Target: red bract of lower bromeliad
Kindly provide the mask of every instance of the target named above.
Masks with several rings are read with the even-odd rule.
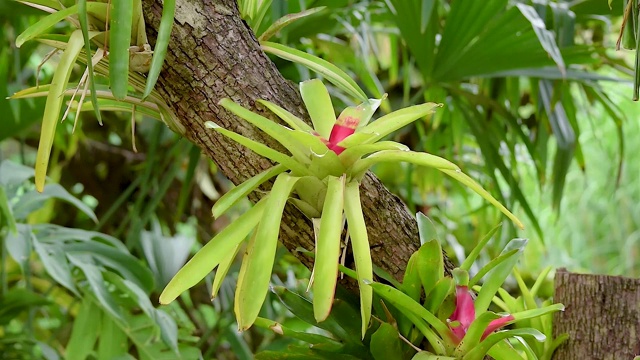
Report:
[[[458,342],[462,341],[472,323],[476,318],[474,303],[472,295],[467,286],[458,286],[456,288],[456,306],[455,310],[449,319],[449,326],[456,338]],[[507,315],[507,316],[491,321],[483,333],[481,339],[483,339],[496,330],[501,328],[514,319],[513,315]]]

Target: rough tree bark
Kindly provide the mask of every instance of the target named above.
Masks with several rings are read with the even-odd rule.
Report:
[[[178,0],[173,30],[165,65],[156,88],[177,116],[185,130],[182,135],[203,149],[204,154],[216,162],[220,169],[233,183],[237,184],[270,167],[271,163],[238,144],[204,127],[204,122],[210,120],[226,128],[266,144],[273,148],[282,149],[276,142],[243,120],[230,114],[217,104],[221,98],[228,97],[241,105],[277,121],[275,117],[257,103],[256,99],[265,99],[280,105],[296,115],[308,121],[308,116],[296,86],[285,80],[261,49],[253,33],[240,18],[236,0]],[[419,245],[417,224],[414,217],[400,200],[386,189],[375,176],[370,173],[364,179],[361,190],[364,213],[368,228],[374,263],[398,279],[402,278],[407,261]],[[299,247],[313,249],[314,240],[311,224],[294,206],[286,206],[280,238],[285,246],[309,266],[312,260],[294,250]],[[146,0],[144,4],[146,20],[151,41],[155,39],[161,15],[161,0]]]
[[[640,355],[640,279],[634,279],[617,276],[594,275],[569,273],[564,269],[558,269],[555,278],[555,301],[565,305],[565,311],[554,315],[554,337],[567,332],[570,336],[569,340],[556,351],[553,360],[585,360],[589,359],[608,360],[632,360],[636,355]]]

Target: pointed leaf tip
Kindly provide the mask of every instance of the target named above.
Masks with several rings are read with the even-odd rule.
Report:
[[[206,121],[205,123],[205,127],[211,129],[217,129],[222,127],[211,121]]]

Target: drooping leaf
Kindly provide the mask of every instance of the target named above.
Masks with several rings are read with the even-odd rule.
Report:
[[[215,236],[186,264],[182,267],[165,288],[161,295],[159,300],[161,304],[168,304],[177,298],[181,293],[195,285],[205,277],[216,266],[223,260],[225,255],[234,249],[236,245],[243,241],[244,239],[258,223],[265,210],[267,201],[265,197],[259,202]]]
[[[274,261],[283,210],[289,196],[299,178],[283,173],[278,176],[264,206],[269,211],[264,211],[255,232],[248,245],[247,251],[244,257],[240,272],[235,296],[234,309],[238,323],[239,330],[243,331],[249,328],[256,319],[263,304],[269,288],[269,281]]]
[[[327,190],[321,217],[319,231],[316,238],[313,290],[314,296],[314,314],[316,321],[320,322],[326,319],[332,307],[337,280],[340,251],[341,237],[343,226],[343,218],[345,182],[344,176],[340,178],[334,177],[329,177],[328,181]]]

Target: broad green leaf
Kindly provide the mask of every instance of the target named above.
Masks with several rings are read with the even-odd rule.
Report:
[[[270,42],[262,42],[261,47],[264,51],[284,59],[298,63],[322,75],[330,82],[353,97],[363,101],[367,101],[367,96],[354,80],[342,70],[333,64],[327,61],[299,50],[282,45]]]
[[[129,345],[126,333],[116,324],[114,319],[107,313],[103,313],[99,339],[98,337],[97,359],[100,360],[109,360],[127,355]]]
[[[20,266],[23,275],[29,276],[29,262],[32,251],[33,233],[30,225],[24,224],[17,224],[16,229],[5,235],[4,242],[4,246],[8,253]],[[4,188],[0,187],[0,196]]]
[[[128,90],[129,68],[129,50],[131,43],[133,8],[130,1],[124,0],[111,0],[110,14],[109,51],[109,76],[111,89],[116,99],[120,100],[124,100],[127,95]]]
[[[246,147],[253,151],[257,154],[265,157],[273,161],[281,164],[294,172],[301,175],[310,175],[308,169],[293,158],[288,156],[265,145],[223,128],[208,120],[205,124],[206,127],[213,129],[218,132]]]
[[[163,7],[158,33],[153,53],[152,61],[150,67],[144,92],[142,99],[148,98],[156,83],[166,56],[172,28],[174,21],[175,8],[176,6],[175,0],[164,0],[162,5]]]
[[[276,35],[279,31],[291,23],[297,20],[324,10],[327,6],[321,6],[302,11],[297,13],[288,14],[280,18],[270,25],[268,29],[263,32],[258,38],[259,41],[262,42],[269,40],[272,36]]]
[[[34,243],[33,241],[34,248],[46,271],[56,282],[66,288],[78,297],[81,297],[75,285],[71,271],[71,267],[61,247],[40,242],[36,236]]]
[[[330,134],[334,125],[336,122],[336,118],[331,99],[327,89],[320,79],[312,79],[300,83],[300,92],[314,127],[314,129],[323,139],[329,139]]]
[[[284,165],[279,164],[245,181],[228,192],[217,200],[212,209],[213,218],[218,218],[239,201],[243,199],[263,183],[275,176],[283,172],[287,169]]]
[[[524,356],[512,346],[509,342],[501,341],[494,345],[487,353],[487,355],[496,360],[532,360]]]
[[[527,239],[512,239],[505,247],[502,252],[502,254],[510,253],[514,250],[517,250],[507,257],[499,264],[487,273],[484,283],[474,303],[476,312],[476,314],[480,314],[486,311],[498,289],[500,288],[512,270],[522,254],[527,243]]]
[[[22,312],[37,307],[49,305],[52,303],[42,296],[26,289],[16,287],[12,287],[4,293],[2,297],[0,297],[0,325],[6,327],[14,319],[21,315]]]
[[[485,247],[489,240],[495,235],[497,231],[501,228],[502,224],[500,223],[492,229],[483,237],[469,254],[460,266],[460,268],[468,272],[477,258],[480,253]]]
[[[377,360],[403,360],[401,345],[398,330],[388,323],[383,322],[375,333],[372,335],[370,349],[374,359]]]
[[[123,314],[113,295],[109,290],[106,285],[100,268],[94,264],[90,255],[84,254],[71,254],[67,253],[66,256],[70,263],[74,265],[83,272],[90,289],[90,293],[94,295],[97,299],[100,306],[113,317],[119,320],[124,320]]]
[[[210,240],[189,262],[182,267],[165,288],[161,295],[159,300],[161,304],[168,304],[177,298],[181,293],[197,284],[219,264],[224,260],[225,256],[237,246],[251,231],[258,223],[266,207],[268,197],[265,197]]]
[[[313,288],[314,300],[314,314],[316,321],[320,322],[326,319],[330,312],[333,302],[338,273],[338,267],[340,254],[341,236],[343,228],[343,218],[345,181],[344,177],[338,178],[329,176],[327,190],[321,217],[319,230],[316,239]]]
[[[455,179],[461,183],[475,192],[500,210],[504,214],[514,222],[516,226],[517,226],[523,230],[524,226],[520,220],[513,214],[508,210],[499,202],[470,177],[459,170],[440,169],[441,171]]]
[[[444,264],[443,253],[440,244],[437,240],[432,239],[421,246],[417,253],[418,255],[416,265],[425,294],[428,297],[431,291],[440,279],[442,279],[444,275]]]
[[[433,167],[442,171],[448,174],[453,173],[459,173],[460,171],[456,165],[445,159],[431,154],[420,152],[397,150],[383,150],[369,156],[356,162],[349,171],[352,177],[357,178],[361,178],[370,167],[378,163],[387,162],[409,162],[421,166]]]
[[[3,160],[0,164],[0,183],[1,187],[11,187],[16,186],[29,179],[35,176],[35,173],[32,167],[28,167],[14,162],[9,160]]]
[[[47,100],[44,111],[43,120],[35,167],[36,171],[35,177],[36,189],[41,192],[43,191],[48,164],[56,128],[63,99],[62,95],[69,80],[75,61],[83,46],[83,36],[81,31],[75,30],[69,39],[67,47],[60,59],[52,80],[50,90],[47,96]]]
[[[97,241],[86,241],[84,242],[77,242],[64,244],[63,248],[66,254],[85,254],[94,258],[96,262],[119,273],[124,278],[134,283],[149,294],[154,288],[154,282],[153,275],[150,270],[129,253],[104,244]]]
[[[431,290],[425,302],[425,308],[432,313],[437,314],[447,297],[452,294],[455,288],[454,280],[449,277],[444,277],[438,280]]]
[[[258,315],[267,294],[277,246],[281,220],[286,202],[295,184],[299,178],[283,173],[278,176],[271,190],[269,197],[265,203],[265,207],[269,211],[264,211],[262,217],[250,242],[244,257],[239,276],[235,297],[234,309],[240,331],[247,330],[253,323]]]
[[[42,206],[44,202],[52,198],[63,200],[71,204],[96,223],[97,223],[97,217],[91,208],[68,192],[65,188],[58,184],[48,184],[41,193],[35,192],[29,192],[20,197],[20,201],[14,205],[13,211],[16,218],[21,219],[26,218],[29,214]]]
[[[411,256],[407,264],[403,278],[402,285],[399,289],[401,290],[415,301],[418,302],[420,301],[420,297],[422,290],[422,284],[420,278],[420,274],[418,264],[418,253],[416,250]]]
[[[99,330],[101,326],[101,320],[103,319],[102,312],[99,307],[94,304],[89,298],[84,298],[80,304],[80,308],[74,321],[69,340],[66,346],[65,360],[84,360],[88,358],[94,347],[95,342],[98,338]]]
[[[426,103],[424,104],[412,106],[395,111],[380,118],[374,121],[360,129],[358,129],[357,133],[365,133],[376,134],[376,136],[367,140],[367,143],[371,143],[379,140],[391,133],[425,116],[434,112],[436,108],[442,106],[442,104],[430,103]],[[348,137],[342,144],[347,141]]]
[[[87,0],[78,0],[78,17],[84,41],[85,51],[90,59],[91,50],[87,10]],[[93,61],[89,60],[87,63],[87,67],[88,77],[86,81],[88,81],[91,102],[95,110],[95,114],[99,124],[102,124],[101,114],[99,108],[98,100],[96,95],[96,91],[93,68]]]
[[[363,216],[359,190],[359,183],[355,182],[349,182],[346,186],[344,196],[344,210],[348,226],[348,230],[354,257],[359,286],[362,328],[362,335],[364,339],[370,320],[373,297],[373,289],[365,284],[365,280],[373,281],[373,270],[370,247],[368,238],[366,225]]]

